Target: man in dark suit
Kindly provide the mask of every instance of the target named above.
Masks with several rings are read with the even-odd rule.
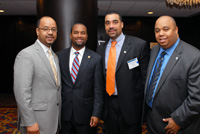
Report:
[[[105,29],[107,34],[110,38],[105,44],[101,45],[97,48],[97,51],[103,58],[104,75],[106,78],[106,91],[107,91],[105,99],[105,113],[104,118],[106,129],[106,134],[137,134],[141,133],[141,120],[143,99],[144,87],[147,65],[148,67],[149,51],[147,43],[143,40],[136,37],[125,35],[122,32],[123,25],[122,18],[119,14],[115,12],[110,12],[105,17]],[[111,61],[109,56],[113,56],[113,53],[117,53]],[[112,42],[115,42],[114,47]],[[109,64],[110,61],[114,63]]]
[[[200,51],[194,47],[185,42],[179,39],[178,28],[175,21],[172,17],[168,16],[162,16],[158,18],[155,24],[155,36],[157,41],[159,45],[157,45],[152,49],[150,59],[149,65],[147,73],[147,79],[145,87],[146,104],[147,112],[147,123],[148,133],[151,134],[196,134],[200,132],[200,67]],[[161,63],[160,68],[156,65],[159,61]],[[165,53],[165,54],[160,60],[160,54]],[[157,71],[153,71],[155,67]],[[155,79],[153,78],[158,77]]]
[[[60,62],[61,73],[62,83],[62,115],[62,130],[61,128],[62,134],[96,134],[96,127],[101,116],[103,106],[104,98],[104,79],[102,70],[102,60],[101,56],[85,47],[86,42],[88,37],[87,30],[86,26],[82,24],[78,23],[73,25],[71,35],[70,33],[70,38],[72,42],[72,47],[64,50],[58,53],[57,52]]]

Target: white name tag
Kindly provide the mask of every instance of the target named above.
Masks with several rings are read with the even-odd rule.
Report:
[[[129,69],[132,69],[140,65],[139,64],[139,63],[137,58],[133,58],[135,59],[132,59],[128,61],[127,61]]]

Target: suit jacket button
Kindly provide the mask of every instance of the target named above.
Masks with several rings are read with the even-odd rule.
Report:
[[[57,103],[57,107],[59,104],[60,103]]]

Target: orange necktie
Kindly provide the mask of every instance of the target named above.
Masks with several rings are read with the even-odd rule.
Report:
[[[117,41],[112,41],[110,50],[108,58],[107,66],[107,70],[106,83],[106,89],[107,93],[111,96],[115,91],[115,77],[116,61],[116,49],[115,44],[116,46]]]

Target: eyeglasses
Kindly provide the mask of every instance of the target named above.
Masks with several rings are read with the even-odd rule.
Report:
[[[45,27],[43,28],[39,28],[37,29],[41,29],[45,32],[49,32],[50,30],[54,33],[58,32],[57,31],[57,29],[55,28],[50,29],[50,28]]]

